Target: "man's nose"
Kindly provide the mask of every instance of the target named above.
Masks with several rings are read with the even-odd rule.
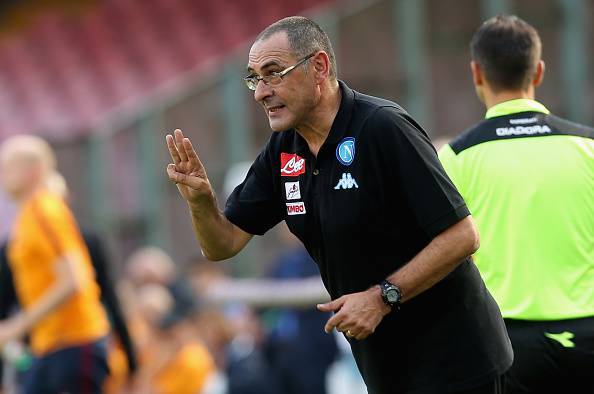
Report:
[[[267,84],[260,80],[257,84],[254,93],[254,97],[257,102],[260,102],[269,97],[273,95],[273,89]]]

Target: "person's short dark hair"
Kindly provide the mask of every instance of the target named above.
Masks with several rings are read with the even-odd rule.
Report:
[[[535,28],[517,16],[511,15],[499,15],[484,22],[474,35],[470,45],[472,59],[480,66],[492,88],[497,91],[525,89],[529,86],[541,57],[541,40]]]
[[[260,41],[266,39],[279,32],[286,32],[290,46],[296,58],[301,58],[305,57],[317,51],[323,50],[328,54],[330,65],[329,75],[332,79],[336,79],[337,75],[337,69],[335,55],[330,41],[327,35],[321,27],[315,22],[307,18],[300,16],[290,16],[282,19],[274,23],[269,26],[259,34],[255,41]]]

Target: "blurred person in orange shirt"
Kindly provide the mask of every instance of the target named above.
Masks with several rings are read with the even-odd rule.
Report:
[[[36,136],[20,135],[7,139],[0,147],[0,177],[2,186],[7,193],[18,204],[18,212],[9,237],[7,253],[17,296],[23,311],[0,322],[0,345],[29,334],[35,359],[24,388],[26,394],[34,393],[87,392],[100,393],[103,381],[108,373],[106,350],[106,337],[109,331],[109,324],[104,310],[100,302],[100,292],[95,280],[89,254],[72,214],[62,197],[49,190],[47,184],[55,173],[56,161],[54,154],[48,143]]]
[[[199,340],[196,328],[192,321],[192,317],[197,310],[192,302],[181,303],[175,299],[168,288],[162,285],[153,283],[144,285],[139,288],[137,294],[137,306],[148,331],[140,351],[140,365],[133,391],[139,394],[193,394],[202,393],[216,369],[214,360],[204,344]]]
[[[193,321],[194,313],[197,309],[195,296],[190,287],[178,276],[176,264],[166,252],[159,248],[149,246],[137,249],[126,261],[125,274],[118,286],[126,315],[137,350],[138,358],[138,372],[134,375],[132,387],[125,387],[125,363],[121,351],[110,354],[111,375],[105,387],[107,393],[119,393],[128,389],[137,394],[167,394],[202,393],[217,368],[209,350],[200,339],[197,326]]]
[[[111,367],[113,363],[121,363],[122,367],[117,369],[123,373],[119,377],[123,382],[128,383],[135,372],[137,368],[136,352],[120,302],[114,283],[107,254],[101,239],[96,233],[85,227],[81,227],[81,234],[89,252],[95,273],[96,281],[100,289],[101,301],[108,315],[112,330],[108,343],[108,364],[110,368],[110,377],[117,370]],[[68,201],[69,195],[67,183],[61,174],[57,173],[50,178],[47,186]]]
[[[122,310],[119,299],[114,286],[108,257],[101,239],[97,234],[87,228],[81,227],[80,231],[88,250],[95,273],[95,278],[100,289],[101,301],[108,315],[112,330],[108,343],[108,357],[110,369],[110,376],[108,380],[112,380],[114,372],[122,372],[117,375],[116,379],[122,382],[122,386],[128,382],[137,368],[136,353]],[[6,242],[0,246],[0,320],[7,317],[12,308],[18,307],[17,299],[6,251]],[[63,197],[67,203],[70,197],[66,181],[60,173],[54,172],[45,182],[45,186],[49,191]],[[26,375],[26,371],[20,371],[15,382],[18,386],[21,375]],[[21,362],[17,365],[22,369],[29,364]],[[112,368],[112,364],[117,364],[117,368]],[[113,394],[120,391],[107,391]]]

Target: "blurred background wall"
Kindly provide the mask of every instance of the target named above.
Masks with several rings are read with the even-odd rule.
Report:
[[[59,167],[69,183],[71,203],[80,223],[99,231],[107,240],[118,265],[139,245],[152,244],[166,248],[180,264],[199,253],[187,210],[174,185],[168,183],[164,168],[169,161],[164,136],[179,127],[192,139],[218,193],[221,208],[225,200],[225,176],[233,165],[254,159],[271,134],[266,119],[242,82],[250,43],[259,31],[281,17],[297,14],[313,17],[327,30],[335,46],[340,77],[358,91],[392,99],[404,106],[428,131],[434,140],[452,137],[483,117],[485,111],[475,97],[469,73],[469,40],[482,21],[499,13],[515,13],[539,29],[543,43],[543,57],[547,65],[545,82],[536,94],[554,114],[592,125],[594,86],[592,73],[594,46],[594,0],[255,0],[251,1],[159,0],[13,0],[0,2],[0,140],[17,133],[31,133],[45,136],[58,151]],[[263,264],[275,252],[278,241],[274,234],[255,240],[232,267],[237,275],[261,273]],[[6,237],[14,209],[5,197],[0,196],[0,237]]]

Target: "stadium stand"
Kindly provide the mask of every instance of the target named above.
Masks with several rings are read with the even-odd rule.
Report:
[[[0,135],[7,135],[17,132],[39,132],[52,139],[82,133],[101,123],[102,118],[112,110],[154,93],[157,88],[186,73],[196,73],[212,58],[226,54],[252,37],[270,22],[286,15],[301,13],[312,7],[330,3],[330,0],[298,0],[289,2],[245,1],[144,0],[110,0],[88,5],[77,13],[67,12],[68,6],[46,10],[11,34],[4,34],[0,41]]]

